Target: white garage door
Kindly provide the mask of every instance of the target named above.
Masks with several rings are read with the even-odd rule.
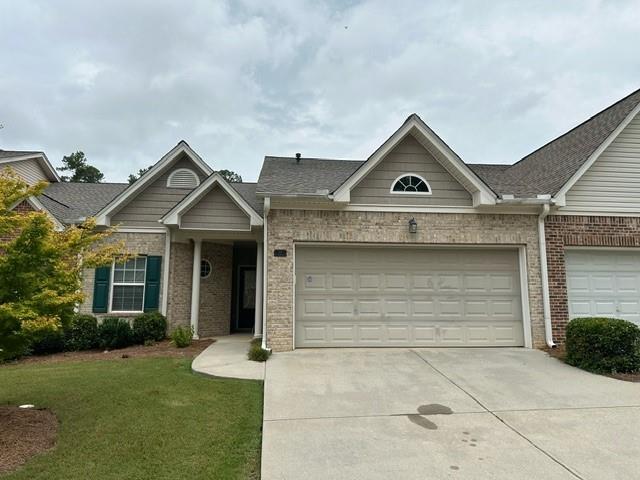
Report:
[[[621,318],[640,324],[640,252],[635,251],[577,250],[568,250],[565,255],[567,290],[569,309],[569,318],[588,316],[601,316]]]
[[[471,249],[442,248],[302,246],[296,246],[296,295],[295,335],[297,347],[374,346],[520,346],[524,344],[520,287],[517,250],[511,249],[498,250],[481,248]]]

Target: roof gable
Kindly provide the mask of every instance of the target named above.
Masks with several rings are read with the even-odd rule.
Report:
[[[474,206],[495,204],[496,195],[460,158],[455,152],[422,121],[418,115],[412,113],[401,127],[392,134],[334,193],[333,199],[338,202],[349,202],[351,190],[363,180],[385,157],[388,153],[408,135],[412,135],[446,170],[472,194]]]
[[[207,197],[210,192],[216,188],[222,190],[231,201],[245,214],[249,217],[249,223],[250,227],[263,225],[263,219],[250,203],[219,174],[215,173],[210,176],[165,215],[160,220],[162,224],[181,226],[183,217],[201,201]]]
[[[408,134],[351,190],[350,197],[351,204],[367,205],[446,206],[469,206],[473,203],[471,195],[458,180],[456,180],[412,134]],[[422,179],[429,188],[429,192],[421,194],[406,192],[392,192],[392,187],[398,179],[409,175]]]
[[[36,161],[49,182],[60,182],[60,178],[56,170],[49,161],[45,154],[43,152],[29,151],[14,151],[0,150],[0,165],[26,161]]]
[[[186,156],[200,171],[205,176],[211,175],[213,171],[191,147],[183,140],[172,149],[159,160],[156,164],[100,211],[96,215],[97,225],[110,225],[111,217],[136,197],[140,193],[144,191],[147,187],[164,174],[176,163]]]

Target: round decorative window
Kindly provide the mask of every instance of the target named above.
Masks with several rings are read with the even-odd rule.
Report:
[[[200,270],[200,274],[201,278],[207,278],[211,274],[212,266],[209,260],[205,259],[202,259],[201,262]]]

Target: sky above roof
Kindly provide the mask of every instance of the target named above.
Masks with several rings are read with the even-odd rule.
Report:
[[[42,150],[57,167],[63,155],[80,150],[106,174],[107,181],[122,181],[137,169],[151,165],[183,138],[215,169],[232,169],[249,181],[257,179],[264,155],[340,158],[366,158],[414,111],[468,163],[512,163],[640,86],[640,62],[635,61],[640,30],[640,1],[533,1],[451,2],[447,0],[348,1],[258,0],[177,2],[164,0],[91,2],[61,0],[0,2],[0,150]]]

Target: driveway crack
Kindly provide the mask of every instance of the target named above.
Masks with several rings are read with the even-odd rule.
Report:
[[[548,452],[504,420],[486,406],[476,397],[436,367],[430,362],[413,349],[409,350],[436,372],[469,397],[488,413],[528,443],[537,450],[562,468],[577,479],[582,480],[586,479]]]

